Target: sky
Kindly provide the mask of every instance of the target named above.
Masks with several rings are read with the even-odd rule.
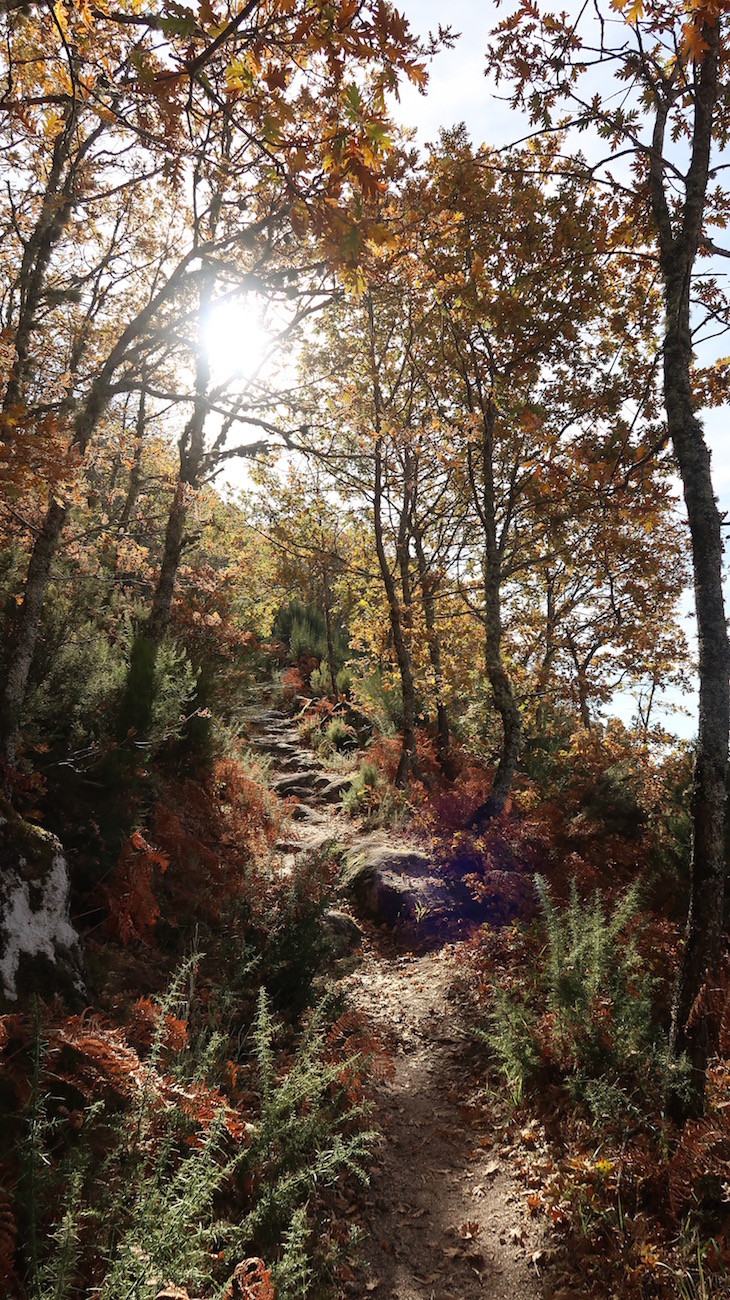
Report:
[[[461,35],[454,48],[439,53],[430,66],[428,91],[425,97],[409,86],[404,87],[394,113],[399,123],[416,129],[416,142],[421,148],[438,137],[439,129],[464,122],[475,146],[484,142],[497,147],[516,141],[529,130],[524,118],[512,110],[502,97],[496,95],[494,85],[484,76],[485,56],[489,33],[503,13],[491,5],[477,0],[453,0],[446,6],[442,0],[401,0],[401,4],[414,30],[423,37],[438,30],[439,21]],[[704,420],[706,436],[712,451],[713,480],[721,509],[730,512],[730,440],[727,436],[730,407],[706,413]],[[672,714],[661,719],[668,729],[688,739],[696,734],[696,694],[690,682],[685,696],[673,695],[671,702],[687,708],[688,716]],[[694,615],[691,592],[686,592],[682,603],[685,631],[690,642],[694,643]],[[628,722],[633,711],[633,701],[619,697],[614,701],[614,711]],[[730,584],[726,583],[726,608],[730,609]],[[726,263],[717,268],[720,274],[726,274]],[[721,351],[730,350],[726,343]]]

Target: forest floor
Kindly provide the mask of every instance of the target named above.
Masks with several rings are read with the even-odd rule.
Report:
[[[369,1184],[346,1210],[364,1230],[358,1267],[344,1284],[344,1294],[398,1300],[536,1300],[544,1294],[545,1244],[509,1171],[508,1156],[478,1073],[475,1048],[452,992],[455,976],[453,945],[447,942],[424,951],[380,927],[358,920],[364,935],[358,965],[342,982],[354,1007],[364,1012],[392,1062],[392,1069],[372,1087],[374,1125],[379,1132]],[[366,833],[332,802],[337,776],[301,745],[294,723],[283,714],[263,709],[251,717],[250,743],[270,758],[272,787],[297,798],[293,819],[280,846],[283,859],[333,840],[351,850]],[[407,837],[394,832],[393,847],[408,847]]]

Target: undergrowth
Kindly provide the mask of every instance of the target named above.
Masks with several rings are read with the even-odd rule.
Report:
[[[557,906],[543,877],[534,879],[545,932],[545,944],[539,957],[536,989],[496,989],[485,1038],[496,1054],[509,1087],[516,1099],[543,1073],[557,1073],[573,1097],[585,1104],[596,1121],[615,1121],[628,1114],[640,1115],[654,1108],[657,1092],[662,1098],[689,1088],[689,1063],[672,1061],[665,1034],[654,1018],[654,981],[639,952],[640,914],[640,886],[635,882],[608,911],[598,891],[583,902],[573,880],[567,905]]]
[[[346,1177],[364,1178],[371,1139],[360,1079],[368,1063],[350,1021],[328,994],[297,1033],[282,1029],[262,988],[250,1032],[225,1061],[226,1087],[218,1086],[220,1045],[188,1032],[196,994],[191,984],[196,958],[184,963],[163,998],[138,1005],[128,1032],[94,1017],[37,1017],[34,1025],[18,1015],[1,1021],[17,1103],[12,1144],[3,1153],[8,1196],[3,1206],[11,1226],[2,1274],[31,1300],[70,1300],[89,1289],[101,1300],[151,1300],[170,1279],[194,1295],[217,1296],[240,1260],[258,1253],[270,1261],[277,1298],[291,1300],[309,1295],[336,1266],[336,1252],[309,1213],[311,1194]],[[336,1050],[344,1032],[349,1052]],[[27,1245],[14,1253],[16,1235]]]
[[[673,934],[642,908],[643,891],[636,883],[617,895],[594,891],[582,898],[574,880],[563,902],[539,875],[535,882],[539,905],[537,917],[486,932],[462,949],[466,986],[483,1016],[477,1036],[487,1043],[510,1100],[501,1111],[504,1147],[511,1150],[531,1214],[544,1216],[554,1229],[552,1282],[555,1292],[643,1300],[681,1296],[725,1297],[730,1273],[730,1217],[727,1187],[730,1124],[727,1111],[730,1029],[730,965],[703,992],[696,1016],[708,1010],[714,1027],[704,1115],[678,1130],[671,1117],[670,1098],[686,1095],[690,1082],[688,1061],[672,1059],[667,1044],[667,987]]]

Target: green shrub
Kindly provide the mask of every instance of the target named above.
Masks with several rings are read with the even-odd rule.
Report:
[[[299,1288],[306,1279],[303,1217],[309,1195],[315,1186],[333,1184],[344,1170],[367,1182],[365,1165],[375,1134],[362,1128],[370,1105],[352,1096],[348,1080],[365,1065],[356,1055],[345,1061],[328,1060],[326,1032],[332,1013],[332,1000],[328,996],[319,1005],[298,1044],[296,1053],[284,1073],[277,1071],[275,1043],[278,1031],[266,993],[261,989],[253,1035],[255,1066],[254,1086],[259,1098],[259,1114],[249,1135],[250,1143],[242,1167],[243,1174],[263,1168],[266,1176],[259,1189],[256,1205],[230,1236],[245,1249],[254,1241],[265,1252],[269,1243],[286,1242],[282,1273],[290,1273],[291,1291],[277,1291],[282,1299],[307,1294]],[[299,1214],[297,1231],[286,1233]]]
[[[320,663],[310,674],[310,685],[314,694],[321,697],[329,696],[332,692],[332,684],[329,666],[324,658]],[[348,695],[352,686],[352,674],[349,669],[342,667],[336,672],[335,679],[336,691],[338,695]]]
[[[357,738],[353,729],[340,718],[335,718],[325,727],[324,738],[331,751],[343,753],[357,749]]]
[[[296,1015],[310,1003],[313,985],[326,960],[328,949],[328,938],[321,919],[334,900],[335,863],[322,851],[299,853],[289,875],[280,875],[270,887],[263,910],[253,919],[256,945],[261,955],[260,977],[278,1009],[286,1010],[289,1015]]]
[[[278,611],[274,622],[273,637],[288,647],[290,662],[296,663],[303,658],[315,658],[321,663],[328,659],[327,630],[325,617],[315,603],[306,604],[296,599]],[[346,660],[348,651],[348,640],[346,631],[336,620],[332,633],[336,667],[341,668]]]
[[[353,677],[352,673],[347,667],[343,667],[337,672],[336,679],[336,683],[338,694],[348,696],[351,691],[353,683]]]
[[[383,682],[382,674],[377,669],[365,677],[357,678],[351,685],[356,704],[366,719],[371,722],[378,732],[385,737],[395,736],[402,726],[403,716],[402,689],[397,681],[387,684]]]
[[[539,1068],[540,1062],[537,1046],[537,1017],[525,1001],[516,998],[501,988],[495,988],[491,1005],[489,1029],[485,1032],[477,1026],[476,1035],[487,1042],[497,1057],[513,1101],[517,1104],[521,1099],[525,1083],[533,1078]]]
[[[653,1017],[653,979],[644,967],[638,948],[640,888],[634,883],[608,913],[598,892],[583,902],[573,881],[569,903],[563,908],[555,905],[544,879],[538,876],[534,879],[546,930],[546,945],[539,964],[540,1008],[527,994],[497,989],[492,1005],[489,1026],[484,1035],[497,1056],[514,1097],[546,1067],[559,1070],[571,1094],[586,1103],[596,1119],[615,1119],[628,1111],[640,1112],[643,1104],[661,1089],[664,1093],[685,1088],[688,1066],[671,1060],[664,1033]]]
[[[47,744],[77,748],[84,744],[98,740],[110,724],[112,705],[122,689],[126,673],[126,663],[120,648],[110,643],[107,632],[90,620],[70,632],[48,666],[48,672],[30,691],[26,705],[24,730],[32,742],[36,735]]]
[[[117,728],[120,738],[124,739],[130,731],[153,747],[168,738],[180,734],[181,721],[195,693],[197,675],[184,650],[178,649],[170,638],[166,637],[157,652],[142,632],[134,638],[130,646],[127,676],[119,703]]]
[[[311,690],[316,697],[326,697],[330,695],[332,691],[332,684],[329,669],[326,660],[322,660],[317,668],[313,669],[309,678]]]
[[[277,1262],[275,1276],[278,1300],[300,1300],[318,1288],[322,1272],[329,1270],[327,1238],[307,1216],[311,1192],[346,1173],[367,1181],[365,1166],[374,1135],[365,1127],[368,1109],[357,1083],[366,1063],[359,1055],[338,1056],[329,1038],[339,1009],[332,994],[321,1000],[305,1029],[294,1035],[274,1018],[266,992],[261,989],[254,1021],[238,1048],[239,1066],[246,1076],[245,1109],[234,1110],[209,1075],[232,1047],[218,1034],[187,1036],[195,958],[184,964],[160,1002],[143,1001],[145,1051],[139,1055],[121,1031],[96,1020],[71,1019],[36,1031],[28,1101],[19,1143],[18,1206],[27,1224],[23,1294],[31,1300],[68,1300],[91,1291],[102,1300],[151,1300],[169,1279],[198,1294],[215,1295],[242,1257],[256,1253]]]
[[[406,803],[399,798],[397,791],[381,777],[376,765],[365,759],[361,764],[359,770],[352,779],[349,788],[345,789],[341,796],[341,804],[344,811],[350,815],[363,817],[372,825],[393,827],[409,817]]]
[[[377,767],[372,763],[365,760],[361,763],[359,771],[352,779],[350,786],[342,792],[341,801],[343,810],[350,815],[371,815],[376,812],[380,804],[381,780]]]

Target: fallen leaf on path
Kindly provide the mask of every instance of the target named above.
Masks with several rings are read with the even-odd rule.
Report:
[[[478,1235],[480,1231],[480,1224],[476,1221],[468,1221],[459,1227],[459,1235],[465,1240],[470,1240]]]

